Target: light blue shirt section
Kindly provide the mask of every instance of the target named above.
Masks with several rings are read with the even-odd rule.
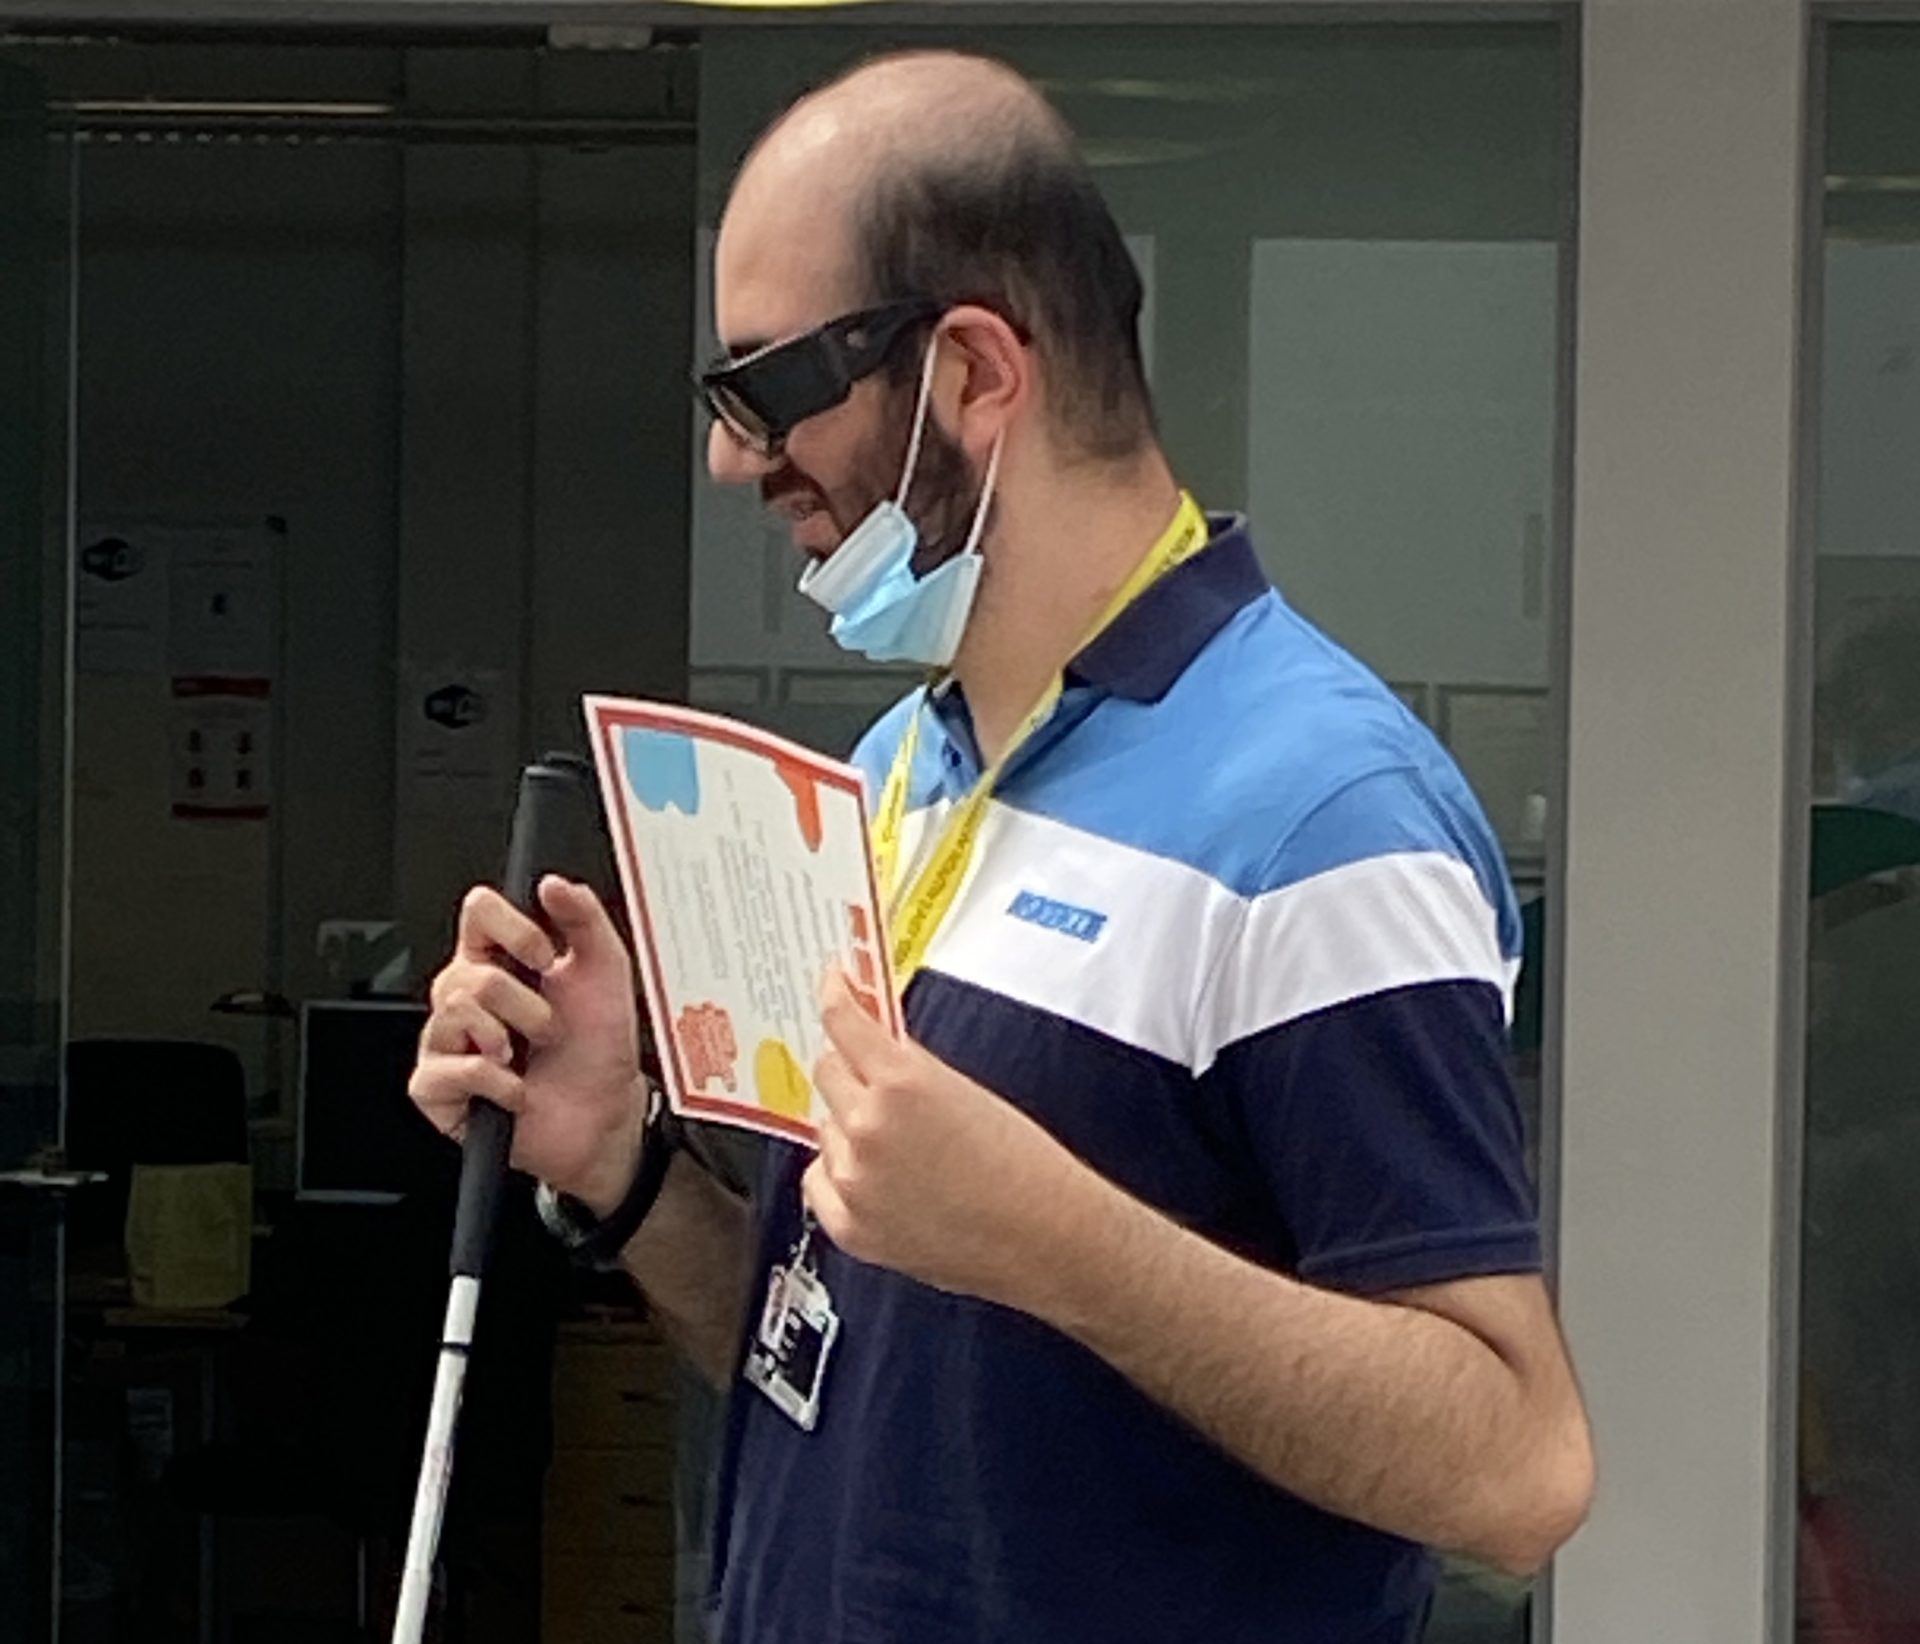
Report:
[[[1057,709],[1005,772],[996,795],[1001,803],[1196,869],[1242,897],[1256,897],[1365,860],[1395,854],[1442,854],[1467,865],[1497,920],[1503,955],[1520,957],[1523,930],[1494,830],[1449,753],[1384,683],[1264,585],[1207,635],[1165,691],[1147,700],[1109,684],[1071,684]],[[919,739],[909,791],[910,811],[963,795],[980,774],[964,703],[952,688],[932,696],[918,690],[883,716],[854,754],[877,793],[913,714],[920,714]],[[1168,581],[1245,579],[1251,546],[1236,526]],[[1122,636],[1152,646],[1192,639],[1161,598],[1159,634]]]

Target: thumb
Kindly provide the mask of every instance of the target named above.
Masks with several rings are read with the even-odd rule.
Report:
[[[570,951],[590,965],[612,962],[626,962],[622,942],[603,903],[590,887],[551,873],[541,879],[537,891],[540,903]]]

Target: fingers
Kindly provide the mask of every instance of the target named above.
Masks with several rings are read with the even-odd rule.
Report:
[[[456,1134],[464,1124],[469,1104],[476,1095],[490,1100],[509,1112],[518,1112],[524,1104],[524,1085],[517,1074],[480,1053],[448,1054],[429,1051],[420,1057],[408,1086],[409,1096],[436,1127],[448,1134]]]
[[[839,1051],[829,1050],[818,1059],[813,1070],[813,1083],[829,1113],[837,1121],[844,1123],[859,1098],[862,1084],[844,1056]]]
[[[555,1032],[555,1014],[550,1004],[535,990],[490,962],[458,958],[436,977],[430,993],[436,1017],[459,1006],[466,1020],[465,1006],[475,1006],[537,1046],[551,1041]],[[460,1048],[443,1034],[435,1039],[436,1048],[448,1050]]]
[[[466,993],[454,992],[429,1017],[421,1036],[421,1051],[456,1054],[474,1050],[503,1065],[510,1063],[513,1049],[509,1029]]]
[[[546,875],[536,889],[540,902],[569,949],[589,965],[626,960],[624,946],[603,903],[589,886],[554,875]]]
[[[894,1050],[895,1042],[887,1029],[873,1019],[858,1002],[842,970],[837,965],[830,967],[823,982],[820,996],[823,1024],[832,1045],[845,1059],[857,1077],[871,1080]]]
[[[457,957],[484,963],[502,951],[537,973],[544,973],[555,962],[556,954],[553,942],[534,920],[511,904],[499,891],[487,886],[476,886],[468,892],[461,906],[457,942]]]
[[[851,1229],[851,1216],[841,1195],[835,1186],[822,1158],[816,1158],[805,1170],[801,1183],[803,1202],[835,1245],[851,1254],[848,1248]]]

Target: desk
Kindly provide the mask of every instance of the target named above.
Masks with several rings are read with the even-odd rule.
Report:
[[[313,1644],[384,1636],[378,1620],[397,1584],[438,1342],[451,1205],[287,1207],[254,1255],[254,1292],[231,1309],[136,1308],[112,1250],[70,1275],[72,1452],[85,1499],[71,1525],[90,1578],[84,1627],[69,1632],[68,1644]],[[526,1206],[502,1225],[462,1422],[447,1535],[446,1636],[471,1644],[535,1644],[539,1637],[540,1481],[549,1456],[545,1416],[553,1317],[565,1299],[566,1259]]]
[[[190,1447],[204,1449],[219,1439],[226,1362],[249,1321],[227,1309],[154,1310],[128,1305],[125,1282],[98,1275],[76,1275],[69,1294],[68,1323],[74,1350],[68,1370],[73,1428],[69,1439],[75,1482],[69,1491],[78,1539],[95,1536],[97,1565],[113,1569],[105,1553],[123,1532],[122,1518],[132,1517],[159,1543],[157,1550],[142,1544],[133,1571],[119,1570],[99,1607],[177,1613],[183,1598],[191,1592],[190,1636],[206,1644],[216,1638],[218,1577],[215,1527],[211,1515],[186,1512],[168,1499],[162,1480],[175,1457]],[[189,1551],[190,1582],[182,1582],[168,1553]],[[131,1591],[121,1583],[131,1574]]]
[[[249,1321],[246,1316],[230,1309],[192,1308],[147,1308],[129,1305],[105,1308],[102,1314],[102,1322],[109,1331],[160,1331],[193,1335],[223,1336],[245,1329]]]

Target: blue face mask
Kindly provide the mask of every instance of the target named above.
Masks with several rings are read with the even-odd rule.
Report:
[[[921,578],[914,575],[911,563],[918,544],[918,532],[903,505],[917,462],[927,416],[935,355],[929,344],[904,471],[896,498],[878,503],[827,559],[810,563],[800,578],[798,590],[833,614],[831,637],[844,648],[878,662],[910,662],[936,668],[949,667],[956,653],[976,596],[982,565],[978,549],[996,479],[1000,445],[996,438],[968,540],[960,552]]]

